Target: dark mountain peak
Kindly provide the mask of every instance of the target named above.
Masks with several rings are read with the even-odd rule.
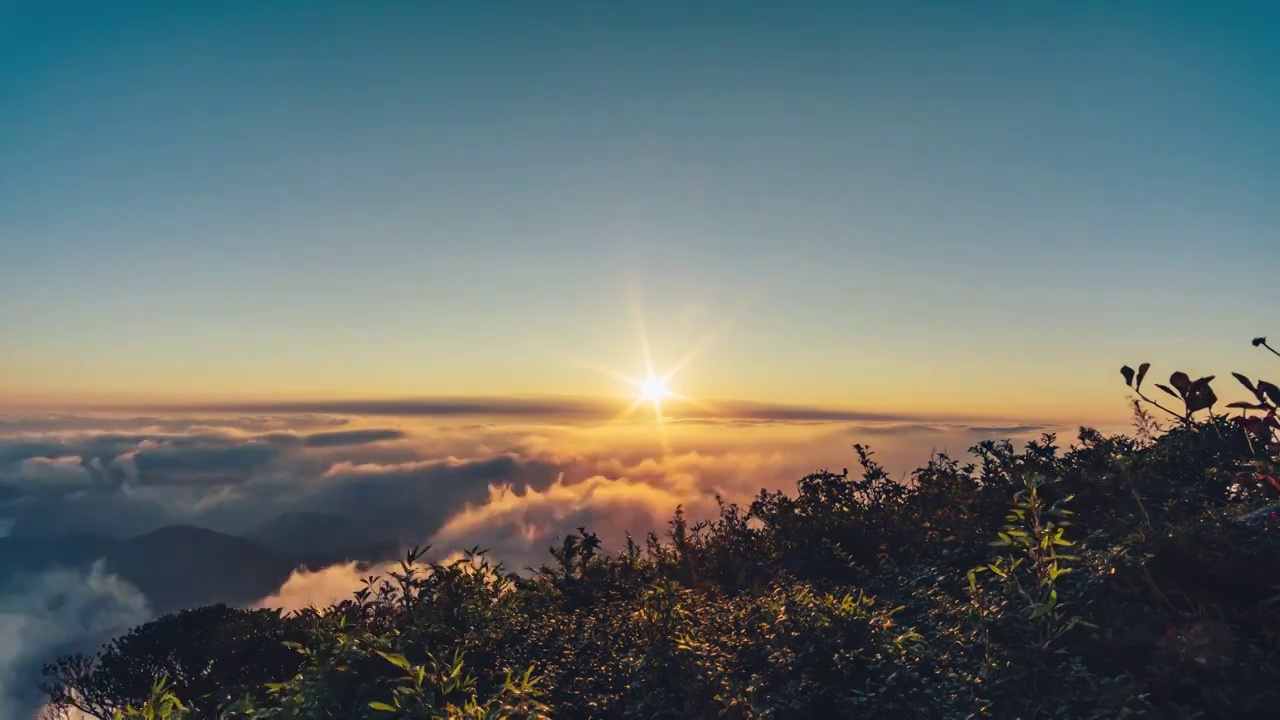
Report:
[[[207,528],[191,525],[171,525],[161,527],[130,539],[129,544],[146,544],[156,542],[174,542],[209,541],[216,542],[222,539],[243,539],[236,536],[224,534]]]
[[[309,511],[295,511],[276,516],[246,533],[246,538],[301,557],[307,565],[312,567],[346,561],[377,561],[391,559],[399,555],[399,543],[390,538],[371,536],[342,517],[328,513]]]
[[[166,526],[129,540],[108,555],[108,568],[137,585],[158,610],[165,611],[213,602],[241,605],[260,599],[279,587],[294,569],[303,563],[301,558],[278,551],[254,540],[189,525]]]

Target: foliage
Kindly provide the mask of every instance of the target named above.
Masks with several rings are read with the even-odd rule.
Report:
[[[723,503],[717,517],[691,523],[678,507],[667,531],[608,553],[596,535],[581,527],[551,550],[552,562],[529,575],[510,574],[477,549],[449,564],[426,562],[411,551],[398,570],[333,607],[291,614],[211,608],[161,618],[112,643],[96,658],[72,656],[48,667],[45,686],[55,703],[122,718],[813,718],[1275,718],[1280,698],[1280,539],[1276,385],[1235,375],[1250,399],[1225,405],[1235,416],[1218,415],[1214,378],[1175,373],[1157,388],[1171,399],[1158,400],[1143,391],[1150,364],[1121,370],[1135,394],[1136,434],[1108,436],[1086,427],[1066,449],[1050,434],[1019,448],[993,440],[974,446],[972,463],[938,454],[903,483],[892,480],[867,448],[855,446],[859,470],[810,474],[790,493],[762,492],[745,506]],[[1147,408],[1166,414],[1173,424],[1162,430]]]

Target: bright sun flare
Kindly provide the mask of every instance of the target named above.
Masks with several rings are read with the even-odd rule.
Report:
[[[636,376],[628,375],[606,368],[576,361],[576,363],[614,379],[634,393],[631,402],[611,421],[622,422],[646,405],[652,412],[652,418],[657,428],[664,455],[670,451],[666,428],[670,410],[697,408],[715,414],[715,408],[671,388],[670,382],[703,351],[720,330],[716,330],[702,337],[677,361],[660,373],[656,370],[638,301],[633,296],[633,308],[636,317],[639,343],[643,362],[643,374]],[[641,415],[647,420],[650,414],[646,412]],[[670,402],[676,407],[670,408],[665,406]]]
[[[639,395],[641,399],[652,402],[656,404],[671,394],[665,382],[662,378],[652,376],[639,384]]]

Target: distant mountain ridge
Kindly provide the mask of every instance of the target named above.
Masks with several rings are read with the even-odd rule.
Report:
[[[85,568],[101,558],[107,568],[138,588],[158,614],[220,602],[243,607],[275,592],[299,568],[317,569],[342,562],[380,562],[398,556],[398,542],[360,537],[339,517],[317,513],[292,513],[275,518],[239,536],[190,525],[169,525],[126,540],[90,535],[40,537],[22,536],[0,538],[0,588],[26,575],[57,567]]]
[[[292,512],[279,515],[243,534],[243,536],[274,548],[306,557],[324,558],[324,565],[353,560],[380,561],[394,559],[400,552],[399,542],[389,539],[370,538],[359,529],[335,515],[316,512]]]

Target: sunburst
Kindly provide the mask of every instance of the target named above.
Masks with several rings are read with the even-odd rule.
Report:
[[[564,358],[570,363],[611,378],[630,388],[630,402],[609,422],[616,423],[628,421],[641,409],[646,409],[640,416],[651,417],[660,440],[664,456],[670,452],[666,426],[673,410],[665,405],[697,408],[713,416],[719,413],[713,405],[675,390],[678,374],[692,364],[731,324],[726,320],[702,336],[673,364],[663,372],[659,372],[655,365],[638,292],[633,288],[630,297],[642,363],[639,374],[634,376],[571,357]],[[647,409],[652,408],[652,416]]]
[[[641,383],[639,387],[639,397],[656,405],[660,405],[662,400],[672,395],[671,392],[663,378],[650,376]]]
[[[664,454],[670,451],[666,428],[670,416],[667,404],[695,407],[714,414],[715,409],[692,397],[677,391],[674,386],[677,375],[694,361],[726,327],[727,323],[704,335],[672,365],[662,373],[655,366],[642,310],[637,295],[632,293],[632,303],[642,364],[641,372],[637,377],[591,364],[575,363],[616,380],[632,389],[631,402],[614,418],[613,422],[626,421],[642,409],[651,408],[653,421],[658,433]],[[642,415],[649,416],[647,409]]]

